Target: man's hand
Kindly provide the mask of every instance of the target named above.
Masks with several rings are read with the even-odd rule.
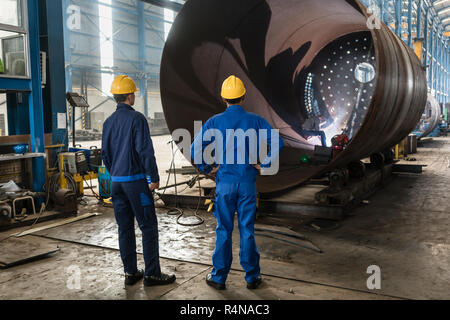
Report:
[[[150,189],[153,193],[153,191],[159,189],[160,184],[158,183],[160,182],[155,182],[157,183],[151,183],[150,185]]]
[[[210,174],[215,175],[218,171],[220,167],[221,166],[217,166],[211,170]]]
[[[259,164],[255,165],[252,166],[257,170],[258,170],[258,173],[261,174],[261,168]]]
[[[220,166],[219,165],[217,166],[210,171],[209,175],[214,178],[216,177],[216,173],[218,172]]]

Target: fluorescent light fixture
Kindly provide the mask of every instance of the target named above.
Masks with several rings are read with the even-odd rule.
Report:
[[[105,71],[105,69],[111,69],[114,65],[114,57],[113,34],[112,9],[111,5],[113,0],[99,0],[98,8],[99,14],[99,25],[100,47],[101,69]],[[112,83],[114,75],[106,73],[101,73],[102,83],[102,87],[103,95],[110,95],[110,87]]]

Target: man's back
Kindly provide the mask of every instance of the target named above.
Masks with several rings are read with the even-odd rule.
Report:
[[[220,168],[217,174],[217,179],[221,181],[236,182],[255,182],[258,171],[252,166],[258,164],[259,157],[260,147],[265,148],[271,139],[271,127],[265,119],[255,114],[247,112],[239,105],[228,106],[226,111],[213,117],[206,122],[203,128],[203,148],[210,142],[209,137],[208,130],[216,130],[221,133],[222,142],[216,140],[218,137],[211,131],[215,141],[215,154],[216,164],[220,164]],[[197,136],[192,148],[194,161],[198,160],[198,153],[200,144],[196,145],[201,137]]]
[[[159,180],[154,153],[147,121],[143,115],[135,111],[131,106],[124,104],[119,104],[116,111],[106,120],[103,126],[102,142],[103,154],[103,160],[113,180],[125,182],[143,179],[147,175],[152,177],[152,181],[157,182]]]

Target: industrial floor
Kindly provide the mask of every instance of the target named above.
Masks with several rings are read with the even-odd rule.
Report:
[[[176,273],[177,282],[168,286],[145,288],[141,282],[131,287],[124,287],[122,266],[118,250],[117,230],[112,209],[101,206],[92,198],[80,206],[80,214],[96,212],[100,214],[77,222],[37,232],[22,238],[32,243],[58,246],[61,250],[46,258],[0,271],[0,299],[234,299],[241,300],[264,299],[274,300],[301,299],[450,299],[450,137],[428,139],[413,157],[418,160],[410,163],[427,165],[422,174],[398,174],[383,188],[333,228],[320,230],[309,227],[305,219],[290,220],[258,218],[257,227],[293,232],[307,237],[311,242],[291,239],[281,236],[271,238],[259,233],[256,237],[261,256],[261,267],[264,281],[260,289],[252,291],[246,289],[242,269],[239,263],[239,235],[237,226],[233,235],[234,249],[234,262],[225,291],[216,291],[205,284],[205,276],[211,269],[211,255],[214,249],[215,219],[209,212],[199,212],[205,223],[195,227],[184,227],[176,223],[176,216],[169,216],[159,201],[157,211],[159,226],[161,265],[164,271]],[[161,176],[161,181],[165,183],[171,158],[169,136],[153,137]],[[372,265],[379,266],[381,271],[381,289],[370,290],[367,286],[367,268]],[[138,260],[143,267],[140,240],[140,233],[137,228]],[[175,164],[179,167],[189,164],[178,153]],[[12,233],[28,229],[24,228],[0,233],[0,240]],[[182,221],[196,221],[192,217],[194,210],[186,210],[186,218]],[[35,225],[39,227],[56,222],[51,221]],[[79,284],[73,279],[79,275]],[[324,251],[318,254],[317,247]]]

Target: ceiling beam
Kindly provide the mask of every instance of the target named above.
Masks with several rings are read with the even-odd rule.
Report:
[[[141,1],[160,7],[173,10],[173,11],[178,12],[180,11],[183,5],[179,3],[173,1],[167,0],[141,0]]]

